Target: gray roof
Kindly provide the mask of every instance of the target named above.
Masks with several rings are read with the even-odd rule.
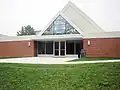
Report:
[[[100,27],[89,17],[83,12],[74,4],[71,2],[69,2],[62,10],[61,12],[70,20],[84,33],[89,33],[100,32],[104,32],[104,30]]]
[[[120,38],[120,31],[114,31],[110,32],[101,32],[93,33],[89,33],[85,34],[84,38]]]
[[[74,35],[73,34],[67,35],[45,35],[41,36],[37,35],[33,35],[19,36],[12,36],[0,35],[3,37],[0,37],[0,42],[11,41],[16,41],[31,40],[36,40],[40,41],[38,40],[42,41],[46,40],[47,41],[51,40],[49,41],[58,40],[73,40],[77,39],[80,40],[80,38],[120,38],[120,32],[118,31],[119,32],[115,31],[117,32],[104,32],[92,33],[88,33],[83,36],[78,34]]]

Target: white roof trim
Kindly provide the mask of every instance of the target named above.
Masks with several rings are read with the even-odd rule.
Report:
[[[84,38],[120,38],[120,32],[101,32],[97,33],[89,33],[84,36]]]
[[[62,40],[79,40],[84,37],[78,34],[75,35],[71,34],[65,34],[63,35],[48,35],[50,36],[46,35],[40,36],[39,37],[37,36],[33,38],[32,39],[32,40],[45,41],[49,41]]]
[[[120,38],[120,36],[100,36],[96,37],[92,36],[93,37],[85,37],[82,39],[86,39],[95,38]]]
[[[68,8],[71,6],[73,8],[81,15],[84,19],[97,28],[102,30],[105,31],[100,27],[89,17],[83,12],[73,3],[70,1],[69,1],[67,5],[60,11],[63,12]]]
[[[99,33],[88,33],[83,36],[79,34],[74,35],[72,34],[57,35],[45,35],[41,36],[35,35],[19,36],[15,36],[5,37],[0,38],[0,42],[15,41],[19,41],[32,40],[36,40],[41,41],[39,40],[43,41],[47,41],[62,40],[78,40],[76,39],[80,40],[81,38],[85,39],[88,38],[86,39],[91,38],[120,38],[120,32],[103,32]]]
[[[48,35],[50,36],[46,35],[40,36],[35,35],[23,36],[18,36],[7,38],[2,38],[1,37],[0,42],[15,41],[21,41],[32,40],[36,40],[41,41],[39,40],[44,41],[48,41],[61,40],[75,40],[73,39],[77,40],[75,39],[81,40],[79,39],[84,37],[79,34],[74,35],[72,34],[65,34],[63,35]]]
[[[73,23],[71,23],[73,22],[69,20],[62,12],[58,12],[55,17],[51,20],[41,32],[36,35],[40,35],[41,36],[45,31],[53,22],[56,18],[60,15],[71,25],[82,35],[83,35],[83,32]]]

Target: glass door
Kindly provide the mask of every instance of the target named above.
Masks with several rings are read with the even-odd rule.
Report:
[[[60,56],[65,56],[65,41],[60,41]]]
[[[54,55],[57,56],[65,56],[66,54],[66,42],[64,41],[55,41],[54,44],[54,49],[53,47],[54,51]]]
[[[59,42],[55,42],[54,45],[54,54],[55,56],[59,56]]]

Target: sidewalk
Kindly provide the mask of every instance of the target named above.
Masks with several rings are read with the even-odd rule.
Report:
[[[59,58],[45,57],[27,57],[25,58],[16,58],[4,59],[0,59],[0,63],[18,63],[33,64],[78,64],[93,63],[100,63],[115,62],[120,62],[120,60],[103,60],[89,61],[80,61],[66,62],[67,61],[73,60],[77,58]]]

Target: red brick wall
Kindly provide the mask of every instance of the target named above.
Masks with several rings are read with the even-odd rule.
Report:
[[[7,42],[0,42],[0,57],[22,57],[31,56],[35,56],[35,51],[34,47],[35,49],[34,42],[34,41],[9,41]],[[31,45],[29,48],[28,43],[30,42],[31,44]]]
[[[83,47],[86,51],[87,57],[109,57],[120,58],[120,38],[92,38],[90,39],[84,39],[83,42]],[[88,40],[90,40],[90,44],[88,47]]]

